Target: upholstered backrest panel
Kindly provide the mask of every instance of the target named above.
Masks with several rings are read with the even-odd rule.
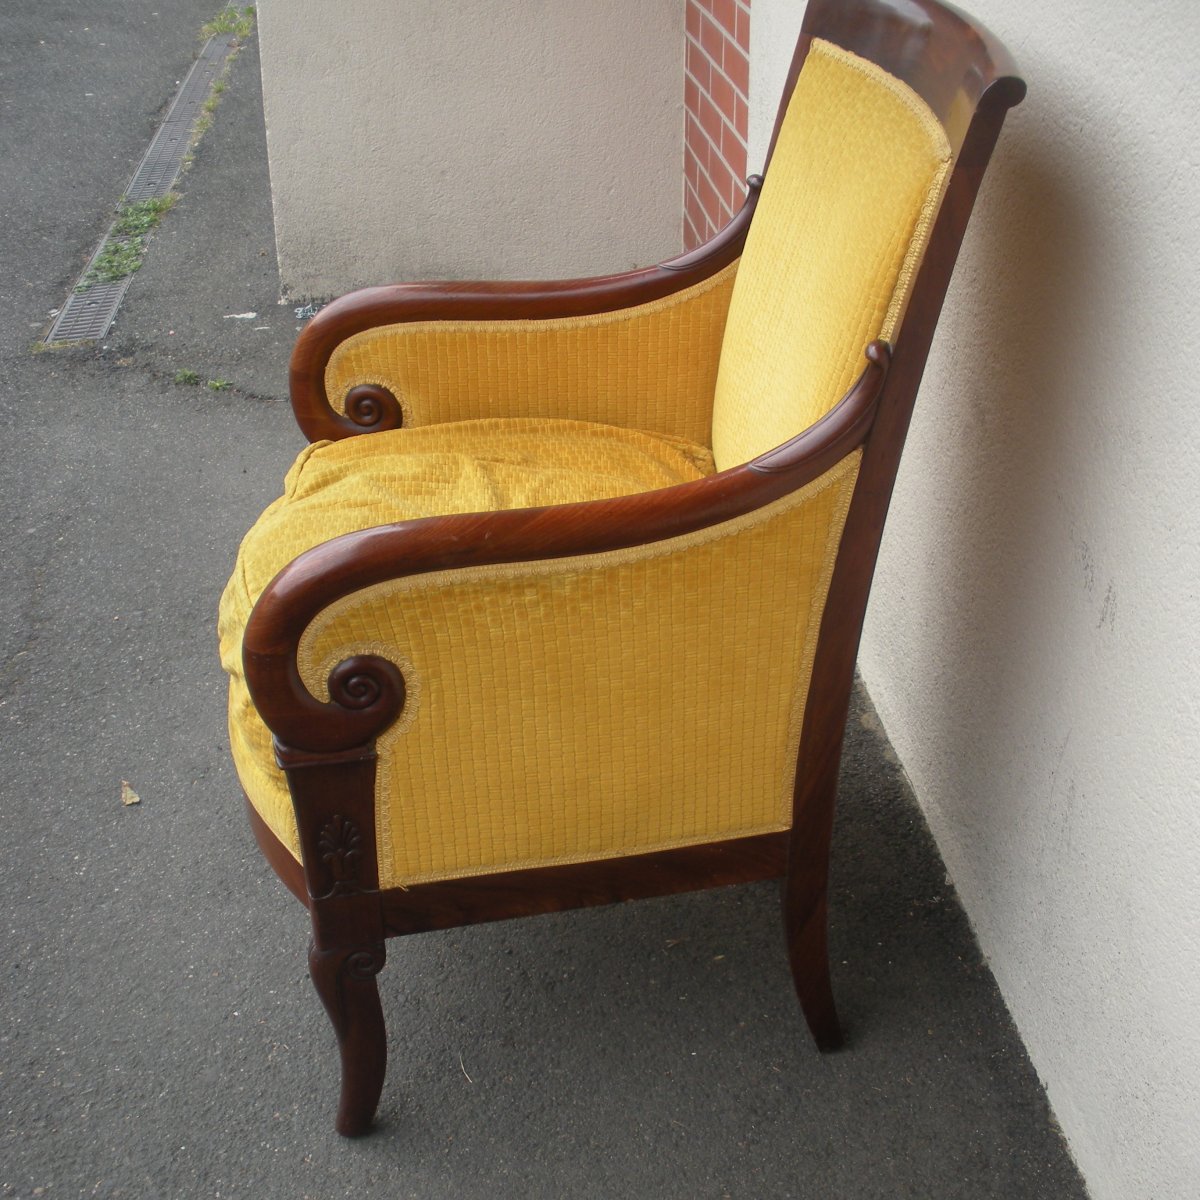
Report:
[[[812,45],[794,91],[764,183],[734,287],[717,380],[713,421],[713,451],[718,470],[745,462],[795,436],[836,404],[864,366],[863,349],[875,337],[891,338],[901,318],[949,172],[951,151],[941,124],[913,91],[869,62],[818,39]]]

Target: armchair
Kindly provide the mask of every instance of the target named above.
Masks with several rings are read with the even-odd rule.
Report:
[[[705,247],[661,265],[610,277],[562,282],[413,284],[365,289],[327,306],[302,333],[291,360],[294,415],[311,441],[242,547],[220,611],[222,658],[230,677],[230,736],[254,831],[266,858],[311,915],[310,973],[336,1031],[343,1069],[337,1130],[353,1136],[369,1128],[383,1085],[386,1039],[377,982],[389,936],[775,877],[782,879],[785,938],[800,1004],[819,1048],[840,1045],[826,950],[827,866],[840,752],[864,610],[904,437],[956,254],[1004,114],[1025,92],[1004,49],[981,27],[935,0],[810,0],[764,171],[737,217]]]

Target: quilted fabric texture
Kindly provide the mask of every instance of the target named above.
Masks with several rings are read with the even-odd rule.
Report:
[[[874,65],[819,39],[810,49],[788,108],[744,250],[728,316],[715,399],[712,444],[718,470],[745,462],[793,437],[829,411],[864,368],[864,346],[877,337],[891,340],[899,323],[949,173],[951,150],[941,124],[912,90]]]
[[[853,55],[816,41],[796,87],[741,262],[676,297],[612,314],[555,321],[401,324],[357,334],[336,351],[325,374],[334,404],[356,383],[382,383],[402,401],[406,429],[310,446],[289,474],[285,492],[247,537],[222,604],[222,655],[231,677],[230,725],[235,761],[248,796],[276,836],[298,854],[290,796],[241,674],[241,636],[253,603],[276,572],[305,549],[346,531],[424,516],[605,498],[667,486],[749,460],[795,435],[830,409],[861,371],[865,344],[897,329],[945,184],[951,156],[943,128],[908,88]],[[406,710],[378,742],[377,827],[381,886],[635,853],[784,829],[791,822],[791,788],[817,634],[861,456],[856,451],[805,488],[753,513],[688,536],[600,555],[423,574],[362,589],[318,614],[301,641],[299,667],[307,688],[323,699],[330,669],[355,654],[378,653],[399,665],[407,684]]]
[[[595,316],[536,321],[430,322],[383,326],[349,337],[333,354],[326,370],[326,392],[335,408],[344,408],[344,397],[353,386],[370,382],[387,387],[401,402],[406,428],[437,422],[499,417],[569,418],[680,436],[708,446],[721,337],[737,267],[736,263],[711,278],[660,301]]]
[[[274,765],[270,737],[250,702],[241,667],[241,636],[255,600],[281,568],[304,551],[341,534],[377,525],[455,512],[477,512],[606,498],[651,490],[699,478],[713,470],[709,451],[677,438],[650,436],[636,431],[572,421],[490,420],[396,430],[306,447],[286,476],[284,495],[265,511],[243,542],[233,574],[222,599],[219,624],[222,662],[231,678],[230,729],[235,761],[247,793],[277,834],[296,847],[286,784]]]
[[[329,607],[313,622],[301,645],[300,670],[308,688],[323,699],[329,670],[352,653],[380,653],[400,665],[409,695],[401,720],[378,740],[377,819],[381,884],[386,887],[426,880],[657,849],[787,828],[791,818],[791,786],[817,632],[860,456],[856,452],[805,489],[753,514],[687,537],[602,555],[414,576],[363,590]],[[237,629],[248,599],[236,574],[227,593],[226,667],[231,670],[231,734],[242,784],[270,828],[297,854],[296,832],[285,782],[273,763],[268,734],[249,705],[236,660]]]
[[[683,439],[651,436],[637,431],[575,421],[493,419],[389,431],[310,445],[300,454],[285,478],[284,495],[267,509],[244,540],[237,564],[244,596],[256,598],[279,570],[302,552],[343,533],[423,517],[559,504],[633,494],[693,480],[713,472],[710,452]]]

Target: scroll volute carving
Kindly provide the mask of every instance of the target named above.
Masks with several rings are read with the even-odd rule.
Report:
[[[376,432],[399,428],[403,425],[402,409],[396,396],[387,388],[374,384],[361,384],[350,389],[345,398],[345,415],[355,428],[346,431],[352,433]]]
[[[247,646],[244,656],[247,677],[255,705],[274,736],[281,759],[286,755],[295,765],[306,755],[331,755],[368,745],[399,716],[405,701],[405,682],[397,666],[377,655],[358,655],[342,661],[331,672],[328,680],[329,702],[321,702],[310,693],[299,675],[294,654],[254,655]]]

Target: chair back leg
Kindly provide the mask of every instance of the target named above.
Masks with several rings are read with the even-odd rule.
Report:
[[[820,880],[810,877],[800,882],[791,874],[783,882],[783,902],[785,934],[794,986],[813,1039],[822,1052],[842,1048],[844,1040],[833,997],[829,964],[827,928],[827,868]]]
[[[844,731],[849,705],[851,671],[842,671],[842,680],[810,699],[797,774],[793,822],[782,899],[785,934],[794,986],[813,1038],[821,1051],[836,1050],[844,1044],[833,996],[828,949],[828,879],[834,812]]]

